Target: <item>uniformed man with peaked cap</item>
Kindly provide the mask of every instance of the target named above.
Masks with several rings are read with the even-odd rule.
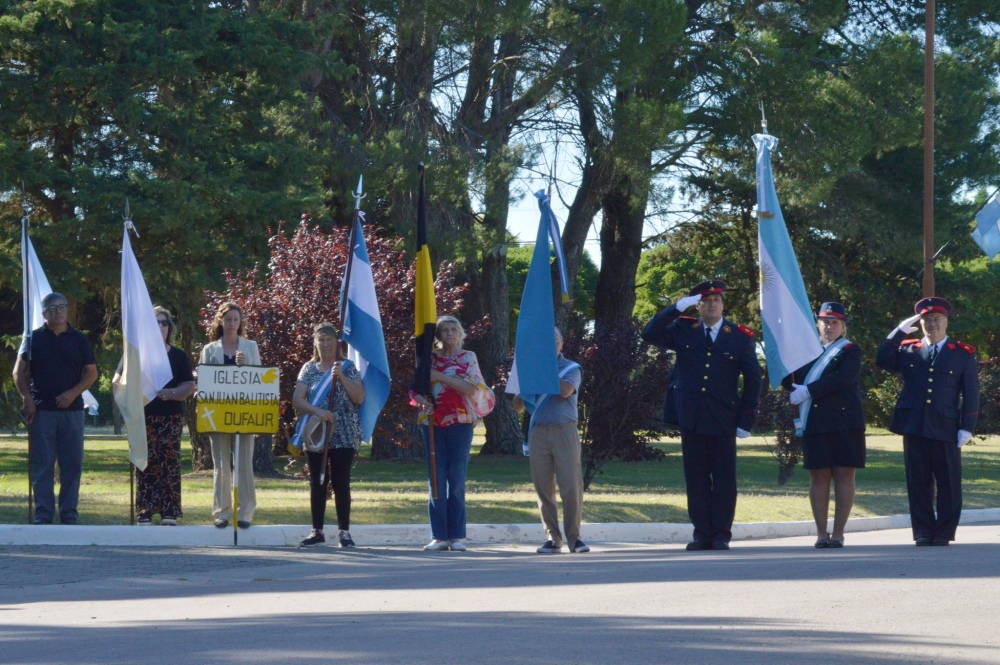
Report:
[[[686,297],[657,314],[644,328],[643,337],[647,342],[675,352],[676,358],[668,398],[672,399],[677,421],[680,426],[689,515],[694,528],[694,537],[687,550],[728,550],[737,497],[736,476],[736,437],[747,438],[755,422],[762,380],[754,342],[754,331],[723,318],[725,282],[713,280],[695,286]],[[682,316],[683,311],[696,306],[699,317]],[[741,376],[743,380],[742,391],[739,382]]]
[[[876,363],[881,368],[900,374],[903,379],[903,386],[893,414],[890,430],[903,436],[905,469],[913,536],[917,546],[935,545],[946,546],[954,539],[962,508],[960,448],[972,438],[979,410],[979,381],[975,348],[949,338],[946,334],[952,308],[946,299],[930,296],[915,303],[915,314],[898,325],[879,348]],[[915,330],[918,319],[925,335],[920,339],[904,339]],[[935,514],[934,499],[935,493],[937,497]]]

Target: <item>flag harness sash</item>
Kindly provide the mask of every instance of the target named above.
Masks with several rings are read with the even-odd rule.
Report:
[[[827,347],[806,375],[803,385],[807,386],[818,379],[829,364],[851,342],[845,338],[841,337]],[[794,420],[796,437],[803,437],[813,400],[811,396],[799,405],[799,418]]]
[[[537,414],[545,403],[552,395],[548,394],[544,394],[537,397],[537,400],[530,401],[522,397],[522,401],[524,402],[526,407],[531,414],[529,422],[529,433],[535,424],[535,419]],[[558,378],[561,380],[570,374],[573,370],[582,369],[580,365],[572,361],[568,361],[566,365],[559,371]]]
[[[316,417],[310,414],[303,414],[298,420],[295,431],[288,445],[300,453],[304,449],[318,452],[322,449],[312,450],[308,443],[309,435],[317,425],[311,421]],[[312,392],[309,397],[310,404],[317,407],[325,400],[330,393],[333,385],[333,365],[323,376],[320,382]],[[344,360],[345,371],[352,364],[350,360]],[[325,444],[328,438],[325,434],[321,439]]]

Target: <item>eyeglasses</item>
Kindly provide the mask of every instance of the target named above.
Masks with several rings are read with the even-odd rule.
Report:
[[[44,312],[62,312],[67,311],[69,305],[65,304],[51,306],[44,308]]]
[[[157,321],[160,327],[169,327],[169,321],[165,320],[157,319]]]

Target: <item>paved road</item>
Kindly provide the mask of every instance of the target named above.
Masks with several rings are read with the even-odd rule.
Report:
[[[960,528],[961,542],[947,548],[915,548],[904,530],[849,534],[845,550],[813,550],[810,537],[739,543],[728,553],[686,553],[681,546],[601,545],[588,555],[539,556],[526,546],[497,546],[463,553],[426,553],[403,548],[360,548],[352,550],[42,547],[0,547],[0,663],[170,664],[281,663],[504,663],[834,663],[1000,663],[1000,526],[980,525]]]

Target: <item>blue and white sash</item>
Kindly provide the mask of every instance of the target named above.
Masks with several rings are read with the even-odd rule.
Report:
[[[803,385],[807,386],[819,378],[832,360],[847,346],[852,343],[848,340],[842,337],[829,345],[815,362],[803,381]],[[794,420],[796,436],[802,437],[806,427],[809,413],[813,401],[811,396],[799,405],[799,418]]]
[[[289,443],[289,447],[294,449],[293,454],[301,454],[305,440],[317,426],[311,422],[315,417],[310,414],[304,414],[298,419],[296,430]],[[332,364],[330,369],[324,374],[320,382],[309,396],[309,401],[312,406],[320,406],[326,399],[330,392],[333,385],[334,378]],[[351,361],[344,361],[345,370]],[[327,438],[324,431],[323,441]]]
[[[536,416],[544,404],[552,396],[548,394],[543,395],[521,396],[526,408],[531,416],[529,423],[529,432],[534,425]],[[568,361],[566,365],[560,370],[558,375],[560,380],[563,379],[576,369],[582,369],[580,365],[572,361]],[[523,446],[523,453],[526,457],[529,453],[528,444],[524,441]]]

